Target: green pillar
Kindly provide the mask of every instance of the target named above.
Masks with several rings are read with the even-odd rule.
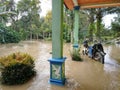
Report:
[[[50,65],[50,83],[56,84],[59,85],[64,85],[65,83],[65,61],[66,57],[63,57],[63,0],[52,0],[52,57],[53,58],[49,59]]]
[[[78,33],[79,29],[79,6],[75,6],[74,9],[74,27],[73,34],[74,32],[73,36],[74,40],[73,38],[74,42],[73,40],[73,46],[74,48],[78,48],[79,44],[78,46],[78,39],[79,39],[78,35],[79,31]]]
[[[52,57],[55,58],[62,58],[63,56],[63,0],[52,0]]]

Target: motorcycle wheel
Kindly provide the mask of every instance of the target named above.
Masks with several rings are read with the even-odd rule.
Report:
[[[97,52],[96,53],[94,59],[100,61],[103,65],[104,63],[104,57],[101,53]]]

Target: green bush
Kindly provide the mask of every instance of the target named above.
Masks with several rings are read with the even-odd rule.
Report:
[[[74,49],[71,53],[72,60],[77,61],[82,61],[81,57],[80,56],[79,50],[78,49]]]
[[[26,82],[32,78],[36,73],[35,69],[34,68],[34,61],[32,57],[30,55],[18,52],[19,53],[14,53],[6,57],[4,57],[0,58],[0,63],[2,66],[2,70],[1,74],[2,72],[1,82],[4,84],[11,85],[22,84]]]
[[[14,30],[9,27],[6,26],[1,23],[0,24],[0,43],[16,43],[20,42],[21,38],[21,33],[17,32],[19,31]]]
[[[5,41],[5,43],[18,43],[20,41],[20,37],[19,33],[13,30],[12,30],[8,32],[4,35]]]

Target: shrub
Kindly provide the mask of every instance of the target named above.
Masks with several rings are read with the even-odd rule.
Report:
[[[5,42],[6,43],[16,43],[20,42],[20,37],[19,33],[13,30],[9,31],[11,30],[7,31],[5,35],[4,34]]]
[[[21,38],[21,33],[17,32],[19,31],[14,30],[9,27],[6,26],[1,23],[0,24],[0,43],[16,43],[20,42]]]
[[[19,53],[14,53],[5,57],[0,58],[0,63],[2,66],[2,70],[1,74],[2,72],[1,82],[4,84],[11,85],[22,84],[26,82],[36,74],[36,71],[34,69],[34,61],[32,57],[30,55],[18,52]]]
[[[81,57],[80,56],[79,50],[78,49],[74,49],[71,53],[72,60],[77,61],[82,61]]]

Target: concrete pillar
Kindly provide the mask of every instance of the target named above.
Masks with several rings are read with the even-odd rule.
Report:
[[[52,0],[52,57],[53,58],[49,59],[50,65],[50,83],[56,84],[59,85],[64,85],[65,83],[65,61],[66,57],[63,57],[63,0]]]
[[[78,38],[79,28],[79,9],[80,7],[79,6],[75,6],[74,9],[74,24],[73,37],[73,48],[78,48],[79,44],[78,45],[79,36]]]

